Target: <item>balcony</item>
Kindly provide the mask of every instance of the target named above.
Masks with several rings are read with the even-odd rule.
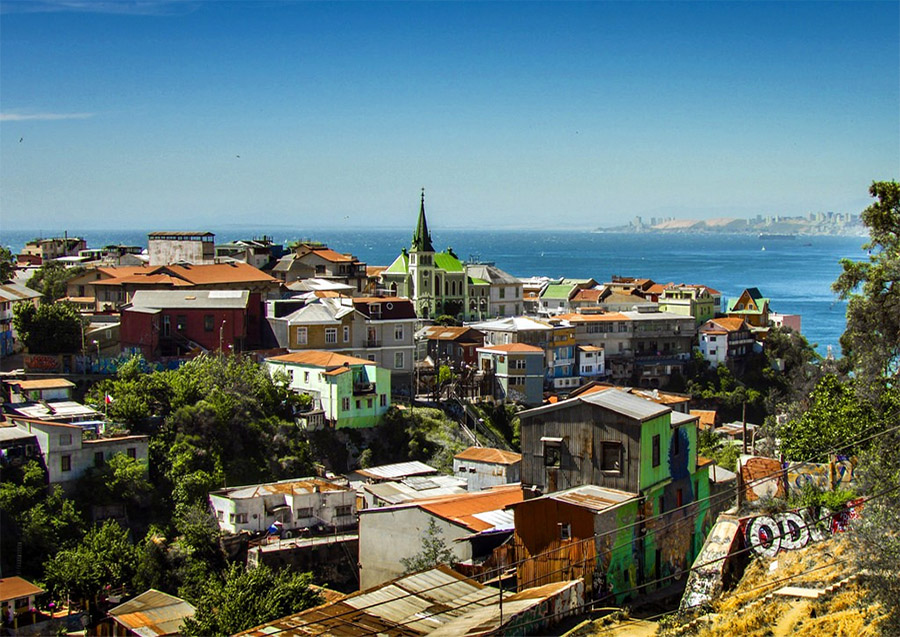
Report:
[[[353,394],[358,395],[375,394],[375,383],[367,382],[354,382],[353,387]]]
[[[377,348],[382,346],[382,342],[381,339],[373,338],[368,338],[365,343],[366,348]]]

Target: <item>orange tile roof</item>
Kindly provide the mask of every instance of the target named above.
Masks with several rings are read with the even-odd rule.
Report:
[[[381,273],[388,269],[388,266],[367,266],[366,269],[367,276],[371,277],[375,277],[381,275]]]
[[[176,265],[166,266],[173,274],[195,284],[225,283],[240,282],[278,282],[275,278],[246,263],[240,262],[231,262],[219,264],[189,265]]]
[[[370,365],[375,364],[371,361],[332,352],[317,350],[307,350],[269,358],[265,360],[271,361],[302,364],[319,367],[340,367],[345,364],[350,365],[356,365],[361,364]]]
[[[465,526],[474,532],[478,532],[493,528],[492,524],[474,517],[476,514],[503,509],[512,504],[523,501],[523,493],[519,484],[503,487],[499,487],[485,491],[455,495],[419,504],[420,508],[446,520],[454,522]]]
[[[187,286],[191,286],[191,283],[165,273],[150,272],[127,275],[109,279],[103,279],[95,281],[90,285],[101,286],[109,286],[113,287],[128,284],[153,284],[157,285],[162,284],[166,284],[180,287]]]
[[[512,343],[508,344],[491,345],[479,348],[479,350],[483,350],[503,352],[513,353],[524,352],[539,352],[543,353],[542,349],[538,347],[521,343]]]
[[[16,576],[0,579],[0,601],[8,601],[34,595],[42,594],[44,590],[36,586],[27,580]]]
[[[522,457],[519,453],[512,452],[499,449],[483,447],[469,447],[469,448],[455,455],[455,459],[495,463],[496,464],[514,464],[521,461]]]
[[[662,294],[667,286],[666,284],[658,284],[658,283],[649,287],[646,291],[647,294],[658,294],[656,295]]]
[[[342,254],[326,247],[322,247],[320,248],[311,248],[309,253],[313,253],[326,260],[333,262],[349,262],[355,260],[352,255]]]
[[[745,322],[744,319],[737,317],[729,317],[725,318],[720,318],[712,319],[706,324],[708,325],[711,323],[730,332],[735,332],[741,330]]]
[[[597,301],[604,292],[604,290],[590,289],[584,289],[578,291],[572,299],[572,301]]]

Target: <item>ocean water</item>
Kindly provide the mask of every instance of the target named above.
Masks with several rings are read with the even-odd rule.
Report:
[[[488,260],[513,275],[523,277],[536,276],[592,278],[603,283],[613,275],[647,277],[659,282],[702,283],[720,291],[725,298],[737,297],[746,287],[756,287],[771,300],[770,307],[777,312],[802,315],[802,333],[824,355],[831,344],[836,355],[840,354],[839,338],[845,327],[845,306],[829,288],[841,271],[840,258],[865,260],[864,237],[798,237],[794,240],[761,240],[754,235],[650,234],[594,233],[583,231],[486,231],[432,228],[432,238],[437,251],[451,246],[459,258]],[[304,232],[294,228],[273,226],[252,229],[237,227],[215,229],[218,242],[263,235],[285,243],[301,238],[317,239],[340,252],[350,252],[370,265],[388,265],[410,241],[413,228]],[[90,248],[116,243],[146,246],[146,230],[79,232],[76,228],[68,233],[86,238]],[[18,251],[36,232],[0,232],[0,243]]]

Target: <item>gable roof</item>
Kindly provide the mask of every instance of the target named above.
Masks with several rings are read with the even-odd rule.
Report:
[[[455,255],[448,251],[434,254],[434,263],[436,267],[447,272],[463,272],[464,268],[463,265]]]
[[[411,319],[417,318],[413,304],[409,299],[401,297],[391,296],[389,297],[356,297],[352,299],[354,308],[369,319],[382,320]],[[380,305],[380,315],[373,315],[371,311],[371,305]]]
[[[372,361],[365,360],[354,357],[327,351],[315,350],[307,350],[264,359],[267,361],[290,364],[293,363],[315,367],[332,368],[340,367],[346,365],[375,365]]]
[[[638,497],[638,494],[594,485],[581,485],[528,500],[528,502],[536,500],[552,500],[569,504],[595,511],[601,511]]]
[[[36,586],[29,581],[17,576],[13,576],[0,579],[0,601],[9,601],[33,595],[43,594],[44,590]]]
[[[483,333],[474,328],[466,326],[447,326],[433,325],[425,328],[422,333],[424,337],[431,340],[457,341],[463,338],[474,339],[474,342],[483,341]]]
[[[393,274],[397,273],[406,274],[409,270],[409,254],[404,250],[381,274]]]
[[[735,332],[743,330],[749,330],[749,327],[746,323],[743,318],[737,317],[728,317],[724,318],[715,318],[708,321],[699,329],[704,332],[719,329],[728,332]]]
[[[134,293],[131,303],[131,307],[149,309],[243,309],[247,307],[249,300],[249,291],[245,290],[139,290]]]
[[[565,400],[537,407],[520,412],[520,419],[568,408],[580,403],[585,403],[597,406],[641,422],[647,421],[664,414],[673,412],[671,408],[656,403],[650,400],[636,396],[617,388],[580,395]]]
[[[493,448],[485,447],[475,447],[473,446],[455,455],[454,459],[507,465],[511,465],[521,461],[522,455],[519,453]]]

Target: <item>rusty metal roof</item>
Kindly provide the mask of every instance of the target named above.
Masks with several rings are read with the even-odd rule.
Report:
[[[191,604],[179,598],[154,589],[150,589],[129,601],[119,605],[109,611],[109,615],[116,621],[141,637],[156,637],[179,634],[184,619],[194,615],[195,609]]]
[[[238,634],[239,636],[262,637],[276,633],[284,637],[318,635],[350,636],[362,634],[377,634],[395,636],[415,636],[428,634],[475,609],[497,602],[499,592],[495,589],[484,586],[459,574],[444,566],[439,566],[433,569],[401,577],[366,591],[353,594],[337,602],[325,604],[309,610],[264,624]],[[505,592],[504,598],[511,595]]]
[[[634,493],[592,485],[584,485],[552,493],[534,499],[523,501],[523,503],[531,502],[540,499],[550,499],[571,504],[596,511],[602,511],[639,496]]]
[[[475,447],[473,446],[455,455],[454,458],[459,460],[474,461],[508,465],[520,462],[522,458],[521,454],[504,450],[486,447]]]
[[[508,487],[499,487],[489,490],[452,496],[436,501],[419,504],[420,508],[444,519],[466,527],[471,531],[478,532],[494,528],[495,524],[491,521],[479,518],[476,514],[482,514],[494,511],[499,511],[512,504],[522,501],[523,495],[520,485],[516,484]]]

